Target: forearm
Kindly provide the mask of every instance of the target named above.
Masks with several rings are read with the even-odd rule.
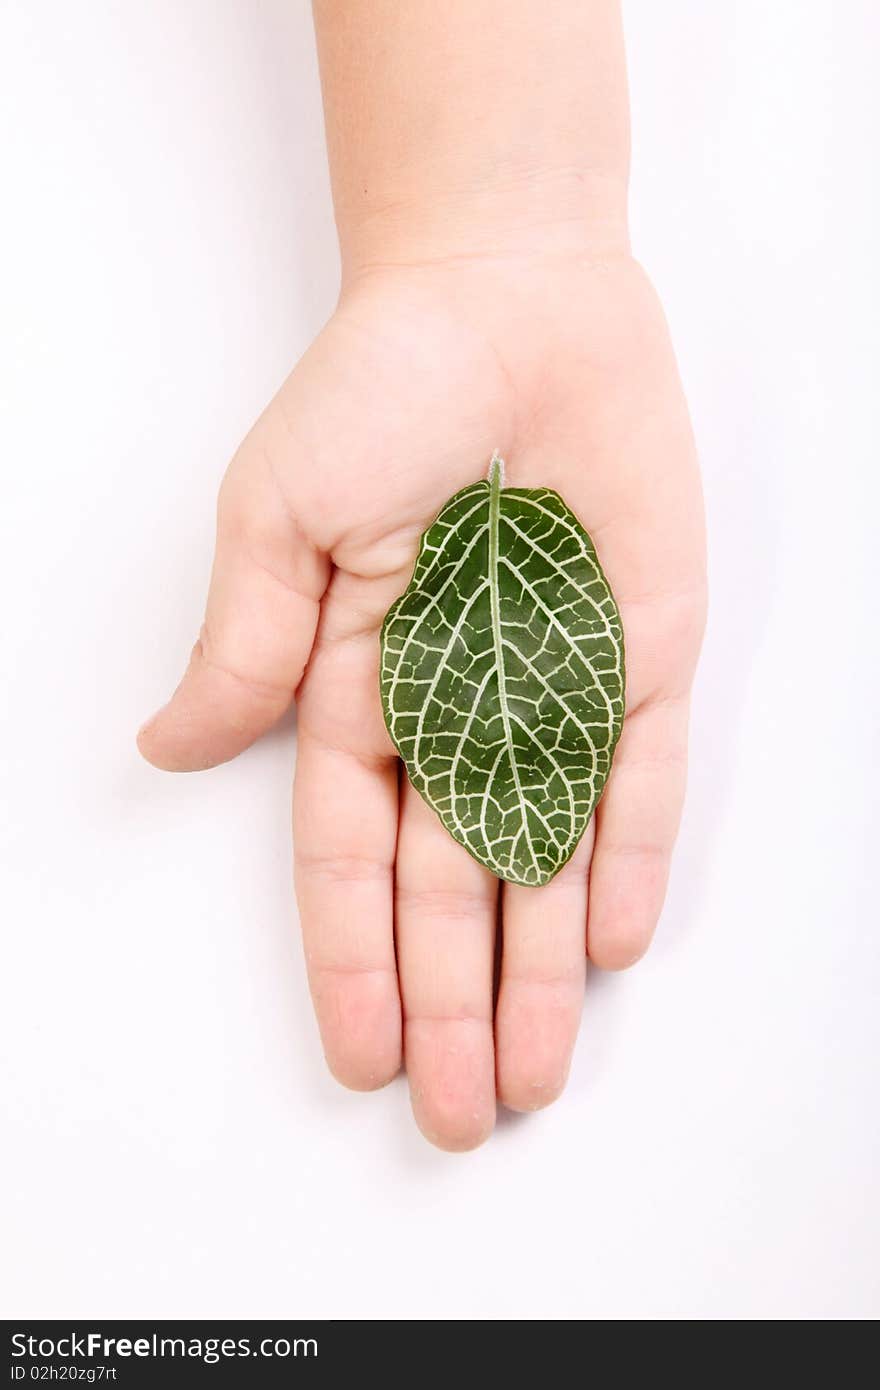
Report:
[[[627,248],[626,193],[629,136],[626,77],[618,0],[314,0],[333,190],[345,275],[376,263],[523,251],[608,253]]]

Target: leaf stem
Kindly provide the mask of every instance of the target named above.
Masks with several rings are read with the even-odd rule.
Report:
[[[490,486],[490,491],[497,492],[504,488],[505,480],[505,464],[497,449],[493,453],[489,466],[488,479]]]

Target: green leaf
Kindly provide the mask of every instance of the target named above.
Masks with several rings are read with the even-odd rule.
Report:
[[[502,461],[494,456],[488,478],[453,495],[423,537],[410,586],[388,612],[382,629],[381,692],[386,724],[413,783],[453,837],[499,878],[525,885],[545,884],[571,856],[604,789],[624,715],[624,636],[618,610],[589,536],[558,494],[547,489],[504,489]]]

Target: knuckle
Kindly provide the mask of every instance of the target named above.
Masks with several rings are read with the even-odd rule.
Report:
[[[353,854],[327,853],[299,850],[296,857],[296,871],[316,879],[327,880],[334,883],[358,883],[388,880],[391,872],[391,863],[375,856],[361,856]]]

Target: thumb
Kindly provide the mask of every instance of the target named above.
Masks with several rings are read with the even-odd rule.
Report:
[[[183,679],[169,702],[142,727],[137,745],[148,762],[168,771],[202,770],[235,757],[275,724],[288,707],[308,661],[316,629],[320,602],[329,578],[329,561],[310,544],[299,528],[276,481],[267,455],[251,437],[233,462],[221,488],[218,506],[216,550],[204,623]]]

